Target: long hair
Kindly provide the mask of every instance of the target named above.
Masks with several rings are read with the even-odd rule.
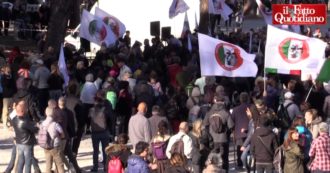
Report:
[[[184,167],[186,163],[185,160],[184,156],[180,155],[182,154],[177,153],[173,153],[171,156],[170,161],[171,165],[174,166],[179,166]]]
[[[292,139],[292,134],[294,133],[298,133],[297,129],[293,128],[290,128],[287,133],[287,138],[284,142],[283,144],[284,148],[288,149],[288,147],[289,147],[291,143],[296,142],[296,141]]]
[[[201,130],[202,124],[202,120],[200,119],[198,119],[194,121],[192,127],[193,125],[192,129],[192,133],[198,137],[198,138],[201,137],[201,132],[202,134]]]

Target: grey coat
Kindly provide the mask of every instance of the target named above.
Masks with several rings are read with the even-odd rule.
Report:
[[[216,143],[224,143],[228,142],[228,132],[234,127],[234,123],[231,117],[229,112],[225,109],[224,105],[218,104],[214,104],[211,109],[206,115],[203,121],[203,126],[209,129],[209,131],[213,139],[213,142]],[[221,116],[223,124],[226,124],[227,126],[227,133],[219,133],[219,134],[212,131],[213,130],[209,127],[210,125],[210,116],[214,114],[215,113],[219,113]]]

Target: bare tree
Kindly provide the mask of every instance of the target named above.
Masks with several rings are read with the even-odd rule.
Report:
[[[75,1],[79,1],[77,0],[52,0],[51,3],[50,7],[51,11],[50,20],[48,25],[48,29],[46,41],[46,48],[50,46],[54,48],[55,52],[59,52],[60,47],[61,43],[63,43],[67,28],[68,20],[72,13],[73,5],[76,5]]]

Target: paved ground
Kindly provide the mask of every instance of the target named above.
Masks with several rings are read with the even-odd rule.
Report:
[[[11,155],[12,142],[12,138],[14,133],[13,131],[3,129],[2,124],[0,124],[0,172],[4,171],[10,159]],[[79,151],[77,158],[79,166],[82,168],[83,172],[87,172],[91,169],[92,161],[92,147],[91,140],[89,136],[85,136],[80,146]],[[45,169],[45,162],[43,149],[38,146],[35,146],[34,150],[35,154],[35,156],[39,161],[39,165],[42,171],[43,170]],[[232,147],[231,149],[230,156],[230,161],[231,173],[238,172],[234,170],[233,169],[234,167]],[[33,168],[32,171],[33,173]]]

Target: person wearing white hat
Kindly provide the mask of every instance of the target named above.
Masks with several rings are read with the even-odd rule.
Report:
[[[39,112],[44,112],[44,111],[47,106],[47,102],[49,98],[48,87],[49,89],[48,83],[48,79],[51,74],[49,69],[45,66],[43,61],[42,59],[38,59],[34,62],[37,64],[37,67],[33,75],[33,84],[37,89],[37,93],[36,93],[38,101],[39,101]]]
[[[299,108],[296,103],[293,102],[294,96],[295,95],[291,92],[289,91],[284,94],[284,101],[283,105],[285,109],[286,108],[287,111],[291,121],[293,121],[298,115],[302,115],[302,114]]]

